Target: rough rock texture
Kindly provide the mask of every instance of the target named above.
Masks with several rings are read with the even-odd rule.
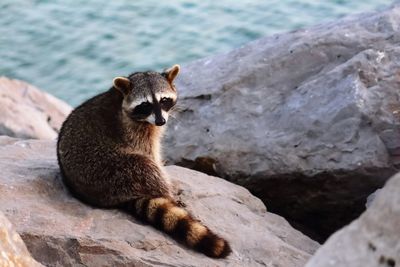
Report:
[[[0,137],[0,211],[5,213],[25,242],[33,257],[46,266],[210,266],[303,266],[317,248],[318,244],[294,229],[281,217],[267,212],[261,201],[250,194],[246,189],[223,180],[194,171],[174,166],[167,169],[173,181],[182,189],[181,198],[192,212],[206,224],[231,242],[234,252],[226,260],[214,260],[180,246],[173,240],[150,226],[141,224],[128,215],[118,211],[95,209],[85,205],[70,196],[61,183],[55,153],[55,145],[54,141],[36,140],[21,140],[8,137]]]
[[[334,234],[328,240],[316,253],[305,267],[323,267],[327,266],[344,267],[394,267],[400,265],[400,173],[388,181],[384,188],[379,193],[366,212],[358,219],[353,222],[348,226]]]
[[[263,200],[271,211],[278,213],[310,234],[314,231],[322,239],[359,215],[364,210],[366,197],[385,182],[400,166],[400,5],[385,11],[348,18],[340,21],[311,28],[261,39],[231,52],[197,61],[183,67],[177,85],[180,95],[181,115],[170,124],[166,142],[166,154],[169,162],[203,171],[241,184]]]
[[[20,236],[16,233],[11,224],[5,216],[0,211],[0,265],[5,267],[9,266],[22,267],[38,267],[42,266],[31,257],[27,249]]]
[[[40,90],[33,86],[21,81],[9,79],[5,77],[0,77],[0,135],[5,135],[22,138],[55,139],[62,123],[71,110],[71,107],[64,102]]]
[[[368,196],[365,204],[366,208],[369,208],[375,199],[377,195],[381,192],[382,189],[377,189],[377,190],[373,192],[373,193]]]

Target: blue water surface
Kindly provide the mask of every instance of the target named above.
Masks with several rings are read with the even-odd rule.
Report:
[[[25,80],[65,100],[72,105],[76,105],[85,99],[109,88],[113,77],[119,75],[126,75],[133,71],[150,69],[159,70],[176,63],[184,64],[186,62],[232,49],[252,40],[276,33],[300,28],[336,19],[351,13],[356,13],[386,8],[393,0],[332,0],[328,1],[296,0],[273,0],[269,1],[243,0],[162,1],[148,0],[24,0],[0,0],[0,75]]]

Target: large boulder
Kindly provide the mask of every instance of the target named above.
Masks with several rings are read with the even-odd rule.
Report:
[[[341,267],[374,267],[378,266],[387,267],[394,267],[400,265],[400,173],[388,181],[384,188],[379,192],[369,208],[361,217],[350,224],[330,237],[326,243],[320,248],[305,267],[326,267],[330,266]]]
[[[31,257],[27,249],[20,236],[15,231],[12,225],[4,215],[1,211],[0,213],[0,266],[6,267],[10,266],[23,267],[38,267],[42,266]]]
[[[221,179],[180,167],[172,166],[166,169],[176,185],[181,189],[180,198],[187,204],[187,208],[206,224],[231,242],[233,253],[225,260],[214,260],[181,246],[169,237],[151,227],[140,223],[128,215],[116,210],[103,210],[90,207],[73,198],[64,187],[60,179],[55,150],[55,142],[42,140],[21,140],[8,137],[0,137],[0,210],[8,217],[24,240],[33,257],[46,266],[211,266],[280,266],[284,267],[303,266],[319,245],[293,228],[281,217],[267,212],[262,202],[253,196],[245,189]]]
[[[55,139],[60,128],[67,115],[70,113],[72,108],[64,102],[52,96],[25,82],[17,80],[13,80],[5,77],[0,77],[0,135],[5,135],[22,138]]]
[[[307,29],[267,37],[253,42],[231,52],[203,59],[184,66],[177,82],[180,98],[181,113],[176,120],[171,121],[166,141],[166,155],[169,162],[219,176],[244,186],[266,203],[271,211],[281,214],[294,225],[322,240],[334,231],[358,216],[363,211],[366,197],[383,184],[400,167],[400,29],[400,6],[396,5],[386,11],[361,15]]]

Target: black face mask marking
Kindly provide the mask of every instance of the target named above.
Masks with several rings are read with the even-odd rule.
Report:
[[[154,113],[155,125],[160,126],[164,125],[166,123],[166,119],[163,116],[163,111],[167,112],[171,110],[175,103],[173,99],[169,97],[162,97],[159,102],[153,92],[152,97],[152,103],[148,101],[143,102],[135,107],[130,114],[130,117],[135,120],[141,121],[145,120]]]
[[[174,102],[173,102],[172,98],[164,97],[160,99],[160,105],[163,110],[168,111],[174,106]]]
[[[152,104],[149,102],[142,102],[141,104],[135,107],[131,115],[133,118],[138,119],[144,119],[151,115],[151,114],[153,110],[153,104]]]

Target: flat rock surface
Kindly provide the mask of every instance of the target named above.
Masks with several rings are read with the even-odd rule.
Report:
[[[0,135],[5,135],[22,138],[55,139],[63,121],[70,112],[72,108],[64,102],[48,94],[29,84],[22,81],[10,79],[5,77],[0,77]]]
[[[103,210],[90,207],[71,197],[61,182],[56,157],[54,141],[36,140],[21,140],[8,137],[0,137],[0,210],[8,217],[24,240],[33,257],[46,266],[217,266],[277,266],[288,267],[303,266],[319,245],[293,228],[281,217],[268,212],[262,202],[253,196],[245,189],[221,179],[177,166],[166,167],[175,184],[183,190],[180,196],[193,214],[211,228],[231,242],[233,253],[225,260],[213,260],[183,247],[167,236],[151,227],[138,222],[130,216],[116,210]]]
[[[400,168],[400,6],[396,5],[385,11],[349,17],[338,21],[306,29],[264,38],[227,53],[203,59],[184,66],[177,80],[181,110],[176,120],[171,120],[166,140],[166,155],[170,163],[203,171],[227,179],[244,186],[266,203],[271,211],[278,212],[294,224],[301,225],[310,235],[314,231],[323,238],[361,214],[367,196],[379,187]]]
[[[353,222],[348,226],[334,234],[316,253],[305,267],[326,267],[330,266],[341,267],[394,267],[400,265],[400,173],[388,181],[384,188],[379,192],[366,212],[358,219]]]
[[[24,243],[19,235],[15,231],[12,225],[4,215],[1,211],[0,213],[0,266],[5,267],[11,266],[24,267],[38,267],[42,266],[31,257]]]

